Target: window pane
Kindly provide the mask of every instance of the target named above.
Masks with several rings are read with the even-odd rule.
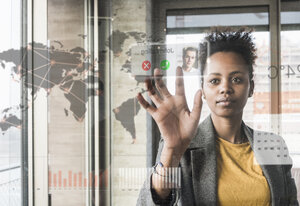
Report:
[[[191,46],[198,47],[201,40],[203,40],[204,34],[210,27],[218,25],[235,27],[234,26],[247,26],[254,29],[253,35],[257,50],[257,55],[258,57],[254,66],[254,73],[255,89],[253,97],[248,99],[248,102],[244,110],[243,119],[246,123],[255,129],[266,130],[270,130],[270,78],[267,78],[270,72],[268,68],[270,64],[270,35],[268,21],[269,23],[268,13],[264,12],[242,13],[230,13],[232,9],[217,10],[218,14],[213,14],[214,10],[212,8],[209,12],[211,14],[195,15],[167,16],[167,26],[169,34],[167,36],[167,44],[185,44],[185,46]],[[190,108],[193,104],[193,99],[195,92],[200,88],[195,87],[195,85],[189,85],[190,89],[186,89],[187,101]],[[204,119],[210,112],[205,100],[204,103],[200,121]],[[174,78],[168,76],[168,85],[174,93]],[[204,10],[207,14],[209,10]],[[222,10],[225,14],[221,14]]]
[[[282,31],[281,34],[281,55],[281,65],[282,91],[281,95],[282,101],[282,131],[286,139],[289,149],[292,154],[300,154],[300,139],[298,138],[300,133],[299,125],[300,123],[300,84],[299,77],[300,79],[300,63],[299,59],[300,55],[300,41],[299,37],[300,33],[300,30],[296,30],[292,31]],[[295,156],[295,167],[300,167],[300,157]]]
[[[167,19],[168,24],[168,28],[172,28],[183,27],[183,28],[190,27],[210,27],[214,25],[223,26],[244,26],[242,25],[255,26],[261,25],[265,26],[268,25],[268,14],[264,12],[258,13],[254,12],[256,13],[246,13],[224,14],[218,14],[196,15],[174,16],[168,16]],[[243,19],[243,21],[240,20]]]
[[[282,31],[281,32],[281,68],[280,66],[282,84],[281,82],[282,91],[281,93],[282,125],[282,132],[287,144],[290,151],[293,162],[294,172],[297,171],[295,178],[297,186],[299,186],[299,169],[295,169],[300,167],[300,141],[299,137],[300,131],[299,125],[300,125],[300,62],[299,58],[300,56],[300,38],[299,40],[300,32],[300,11],[288,11],[286,12],[281,12]],[[298,188],[298,199],[300,193]]]
[[[45,89],[48,93],[47,99],[48,103],[48,150],[49,172],[49,194],[51,194],[51,201],[53,206],[59,206],[86,205],[88,198],[87,191],[90,189],[92,184],[89,175],[88,162],[91,157],[88,152],[88,129],[91,124],[84,124],[87,122],[88,88],[88,75],[89,59],[87,58],[88,48],[85,41],[87,34],[85,29],[87,16],[84,0],[79,0],[75,3],[71,0],[57,1],[53,0],[49,0],[47,9],[48,13],[47,21],[48,27],[49,51],[49,60],[50,64],[44,70],[44,74],[49,73],[46,80],[48,84],[45,88],[42,88],[38,95]]]
[[[15,0],[11,1],[2,1],[0,9],[0,17],[3,21],[1,22],[3,31],[0,35],[0,83],[1,81],[0,94],[1,99],[0,104],[0,204],[4,206],[21,206],[21,104],[21,88],[20,69],[21,59],[20,61],[21,35],[21,1]]]

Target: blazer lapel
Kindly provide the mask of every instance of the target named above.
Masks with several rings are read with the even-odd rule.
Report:
[[[282,204],[280,203],[281,199],[280,194],[284,194],[285,183],[284,182],[284,175],[281,167],[280,166],[280,162],[274,162],[270,165],[266,164],[265,156],[267,155],[263,154],[263,149],[259,150],[255,147],[254,146],[254,138],[258,138],[261,136],[256,133],[260,133],[255,131],[254,131],[250,128],[243,122],[242,125],[244,131],[250,143],[252,149],[259,165],[260,165],[264,175],[266,178],[270,189],[272,202],[272,206]],[[276,151],[275,149],[273,154],[275,159],[276,157]],[[265,140],[268,136],[264,134],[264,135]]]
[[[191,152],[192,180],[196,206],[197,205],[216,205],[217,195],[217,163],[214,128],[212,122],[211,118],[209,115],[200,125],[196,135],[190,144],[189,149]]]

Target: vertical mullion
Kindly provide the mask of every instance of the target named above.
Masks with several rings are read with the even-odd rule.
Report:
[[[105,184],[103,188],[101,186],[100,189],[102,190],[100,194],[100,198],[103,197],[105,205],[112,205],[112,193],[113,195],[112,186],[112,170],[111,165],[113,165],[112,159],[112,152],[111,154],[113,142],[112,137],[112,120],[111,115],[112,107],[111,109],[112,101],[112,90],[113,90],[111,81],[112,77],[113,65],[113,54],[112,50],[108,50],[108,54],[106,55],[104,60],[105,64],[103,68],[104,70],[103,72],[105,77],[104,80],[104,106],[105,110],[104,117],[105,122],[104,123],[104,135],[102,138],[104,146],[104,152],[100,154],[104,156],[101,160],[100,164],[105,170],[105,180],[107,180],[107,184]],[[112,23],[113,19],[111,14],[112,2],[108,0],[104,0],[106,1],[102,1],[102,6],[107,6],[102,10],[105,12],[104,16],[105,22],[105,26],[104,30],[106,30],[104,38],[99,39],[102,41],[112,35],[113,28]],[[109,43],[109,47],[112,48],[112,39]],[[102,202],[102,200],[99,201]],[[104,49],[104,44],[103,47]]]
[[[87,108],[87,115],[85,123],[86,139],[86,169],[85,167],[86,173],[85,177],[88,181],[86,192],[86,205],[91,206],[95,205],[93,200],[95,196],[94,178],[95,173],[94,168],[95,170],[94,163],[94,128],[95,124],[94,119],[94,97],[93,93],[94,89],[94,82],[93,80],[94,70],[92,66],[90,70],[89,64],[94,65],[93,61],[94,57],[93,48],[93,24],[94,10],[93,12],[94,6],[94,0],[85,1],[85,34],[87,34],[87,37],[84,43],[86,52],[87,51],[90,58],[87,59],[88,63],[84,69],[86,70],[88,75],[87,78],[86,91],[85,89],[87,102],[86,104]]]
[[[281,66],[280,57],[280,26],[281,28],[280,21],[280,0],[272,0],[270,3],[270,12],[269,10],[270,16],[270,39],[271,61],[271,66],[277,69],[271,69],[270,72],[271,72],[270,76],[275,78],[270,78],[271,84],[271,94],[270,98],[271,98],[270,104],[271,114],[271,128],[274,133],[280,134],[282,130],[278,127],[281,125],[281,115],[280,117],[281,111],[281,73],[280,64]]]
[[[97,104],[95,104],[98,117],[97,128],[97,132],[98,139],[97,144],[98,152],[97,161],[100,181],[97,193],[99,203],[105,205],[111,205],[112,190],[110,190],[111,180],[111,170],[110,165],[112,165],[110,149],[111,145],[111,118],[110,114],[111,110],[111,79],[112,51],[107,48],[111,47],[112,40],[110,39],[107,46],[107,40],[112,35],[111,24],[112,19],[111,16],[111,0],[105,0],[103,1],[97,1],[97,12],[95,12],[95,34],[94,38],[95,44],[95,55],[99,61],[98,63],[97,61],[98,69],[96,72],[98,72],[98,85],[97,89],[103,93],[99,95],[97,99],[99,100]]]
[[[28,29],[27,25],[28,21],[28,13],[31,9],[28,9],[28,2],[28,0],[21,1],[21,59],[25,55],[24,61],[21,61],[21,65],[23,69],[21,73],[21,83],[22,81],[21,88],[21,104],[24,108],[21,108],[22,121],[21,156],[21,182],[22,180],[21,186],[22,190],[21,195],[21,206],[28,206],[29,200],[29,161],[28,157],[29,151],[28,142],[29,136],[29,127],[28,129],[29,123],[29,112],[26,105],[28,105],[28,91],[27,87],[28,79],[28,73],[27,69],[28,61],[28,53],[25,49],[28,43]]]
[[[85,160],[85,166],[84,170],[85,172],[84,177],[86,178],[88,177],[89,167],[89,157],[88,159],[89,153],[89,143],[88,139],[89,131],[88,127],[89,123],[89,111],[86,112],[85,123],[85,157],[84,162]],[[89,20],[88,22],[89,8],[89,0],[85,0],[84,3],[84,34],[87,34],[88,30],[88,26]],[[89,193],[87,188],[83,188],[85,189],[85,204],[88,206],[89,204]],[[87,41],[89,37],[87,37],[84,41],[84,50],[87,51],[88,51],[88,46]],[[88,104],[86,104],[87,109],[89,109]],[[87,91],[87,88],[84,90]],[[86,69],[86,67],[83,68]],[[87,98],[86,95],[85,98]],[[87,86],[88,88],[88,83]]]
[[[28,188],[27,186],[28,194],[28,205],[34,205],[34,178],[33,180],[34,174],[34,163],[33,156],[34,158],[33,145],[33,111],[32,107],[28,107],[27,116],[28,120],[27,125],[26,124],[28,130],[26,135],[28,135]],[[26,15],[27,21],[25,25],[24,25],[27,29],[26,33],[27,33],[26,41],[25,47],[28,46],[28,42],[32,42],[33,30],[33,25],[32,27],[33,19],[33,7],[32,9],[33,0],[29,0],[25,3],[27,3],[27,10],[26,8],[27,13]],[[32,79],[33,81],[33,75],[28,73],[28,70],[32,69],[32,64],[28,63],[33,61],[29,58],[32,57],[32,50],[27,50],[26,64],[24,68],[26,68],[26,72],[25,77],[27,78],[27,82],[24,83],[28,85],[27,91],[27,96],[28,100],[30,100],[30,86],[28,86],[32,84],[31,89],[32,91],[34,89]],[[26,107],[23,108],[27,111]],[[24,206],[25,205],[27,204],[23,202]],[[29,76],[30,75],[32,76],[30,79]],[[26,103],[24,106],[29,104]],[[31,81],[28,80],[31,79]]]
[[[36,94],[31,93],[37,97],[31,96],[32,100],[33,122],[32,120],[33,130],[33,157],[34,185],[33,183],[34,193],[34,205],[48,205],[48,111],[48,103],[47,96],[43,94],[43,90],[39,90]],[[48,23],[47,18],[47,0],[33,0],[32,5],[32,12],[33,16],[32,23],[32,64],[32,68],[33,80],[33,88],[36,83],[34,77],[35,72],[33,69],[37,60],[40,59],[39,55],[35,53],[35,46],[33,42],[42,44],[46,46],[48,45],[47,39],[47,27]],[[45,65],[49,64],[49,55],[43,59]],[[40,87],[37,84],[36,87]]]
[[[98,186],[100,172],[99,171],[99,140],[99,124],[96,124],[96,122],[99,122],[99,96],[95,94],[94,95],[94,104],[92,110],[93,108],[94,120],[94,146],[93,144],[94,152],[94,186],[95,184],[94,191],[94,205],[98,205],[100,204],[99,199],[99,184]],[[99,69],[98,65],[96,62],[98,55],[99,51],[98,44],[98,13],[98,0],[95,0],[94,5],[94,20],[93,25],[94,29],[93,34],[93,46],[94,48],[92,52],[93,52],[94,68],[93,66],[94,73],[93,71],[94,92],[96,92],[95,89],[99,90],[99,81],[98,83],[96,74],[99,74]]]
[[[95,141],[95,114],[94,116],[95,111],[94,110],[95,106],[94,102],[95,94],[94,95],[95,84],[94,80],[95,70],[94,65],[95,67],[94,60],[94,25],[95,17],[94,13],[95,5],[96,0],[91,0],[91,4],[89,17],[89,25],[88,23],[89,28],[88,33],[89,31],[88,45],[89,49],[88,52],[90,56],[90,57],[89,61],[92,66],[88,73],[89,74],[88,81],[88,88],[89,88],[88,92],[89,98],[88,97],[89,107],[89,128],[88,126],[90,133],[89,137],[90,143],[89,149],[90,151],[89,160],[90,164],[89,169],[90,170],[89,174],[91,174],[91,180],[93,184],[91,184],[89,197],[90,199],[90,203],[89,205],[93,206],[95,205],[94,201],[95,197],[94,176],[95,178],[95,147],[94,149]]]
[[[86,106],[87,108],[87,115],[85,119],[85,138],[86,142],[85,151],[86,155],[85,162],[86,162],[85,166],[86,166],[85,170],[86,172],[85,177],[88,181],[87,187],[85,188],[86,190],[86,205],[91,206],[92,206],[92,180],[91,180],[93,164],[92,159],[92,142],[93,134],[92,130],[93,126],[93,118],[91,110],[92,106],[92,96],[90,93],[92,88],[91,85],[91,78],[90,80],[91,72],[88,65],[92,63],[91,58],[93,57],[91,56],[87,59],[88,64],[84,64],[87,66],[84,68],[87,72],[87,80],[85,92],[85,97],[87,100]],[[88,52],[88,55],[91,55],[91,38],[92,38],[91,33],[91,18],[92,14],[91,9],[93,2],[93,0],[86,0],[85,3],[85,12],[84,16],[85,20],[84,26],[85,24],[84,32],[87,36],[87,37],[84,42],[85,51]]]

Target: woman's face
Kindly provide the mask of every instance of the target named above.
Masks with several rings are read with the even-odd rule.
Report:
[[[239,54],[232,52],[217,52],[208,58],[206,68],[204,72],[203,85],[203,90],[204,96],[211,111],[213,116],[214,115],[221,117],[233,117],[237,115],[242,115],[243,109],[247,101],[248,97],[252,95],[254,84],[249,78],[249,72],[246,66],[247,66],[243,58]]]

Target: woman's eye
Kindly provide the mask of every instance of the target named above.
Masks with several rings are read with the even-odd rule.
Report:
[[[220,81],[217,79],[213,79],[209,81],[211,82],[209,83],[214,84],[216,84]]]
[[[236,77],[232,79],[232,82],[236,83],[240,83],[241,81],[241,79],[240,78],[236,78]]]

